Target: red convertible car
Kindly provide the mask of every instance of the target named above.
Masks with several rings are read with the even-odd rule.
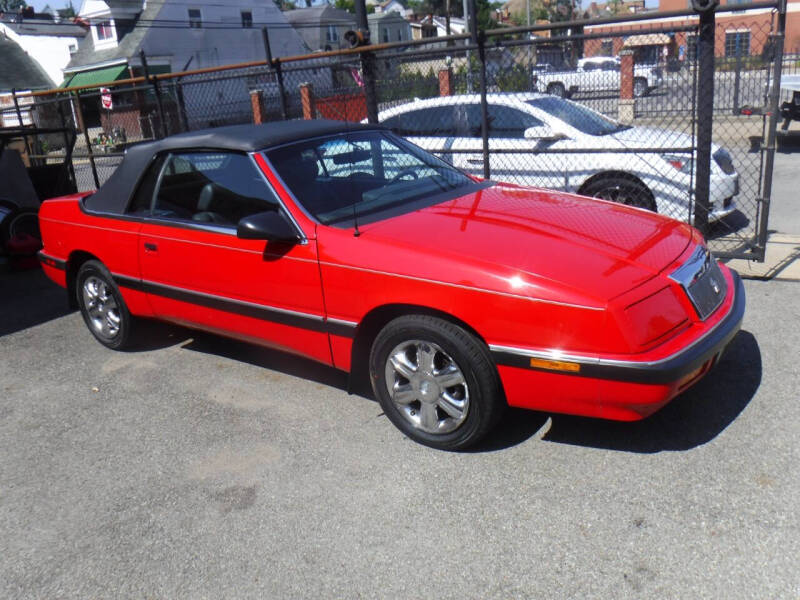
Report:
[[[414,441],[452,450],[474,444],[492,428],[505,405],[619,420],[638,420],[652,413],[707,374],[741,325],[745,300],[740,278],[709,255],[701,235],[689,225],[632,207],[550,191],[477,180],[378,126],[326,121],[296,121],[257,126],[235,126],[183,134],[129,148],[119,168],[99,191],[45,201],[39,213],[44,246],[40,258],[47,275],[70,292],[92,334],[110,349],[128,345],[139,317],[157,318],[293,352],[357,375],[369,373],[374,392],[390,420]]]

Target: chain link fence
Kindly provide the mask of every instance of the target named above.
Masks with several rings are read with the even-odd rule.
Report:
[[[500,30],[399,44],[388,44],[246,65],[141,78],[94,89],[62,91],[18,97],[25,105],[2,109],[4,118],[13,114],[38,127],[69,127],[78,132],[71,159],[76,188],[88,191],[103,183],[118,165],[125,147],[135,142],[208,127],[301,118],[325,118],[356,121],[372,118],[466,172],[501,182],[586,194],[651,210],[701,226],[717,255],[763,258],[771,161],[765,160],[775,128],[775,77],[783,71],[797,73],[800,57],[782,53],[780,17],[775,4],[762,3],[754,6],[767,16],[753,19],[747,13],[719,12],[706,41],[714,70],[701,68],[702,24],[691,12],[666,18],[628,18],[545,27]],[[36,147],[41,161],[61,161],[68,154],[51,135]],[[701,151],[703,124],[713,123],[711,153]]]

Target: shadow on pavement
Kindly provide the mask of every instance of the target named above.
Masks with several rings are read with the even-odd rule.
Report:
[[[554,414],[551,428],[543,438],[547,441],[598,448],[640,453],[652,453],[669,450],[676,451],[691,449],[711,441],[729,426],[745,408],[758,390],[762,376],[761,354],[757,341],[751,333],[742,330],[732,341],[717,367],[697,384],[651,417],[642,421],[628,423],[598,420]]]
[[[40,268],[21,271],[0,272],[0,337],[41,324],[74,312],[69,308],[65,290],[51,281]]]
[[[188,350],[210,354],[250,364],[333,387],[346,391],[348,378],[346,373],[315,361],[284,352],[249,343],[200,332],[188,332],[194,338],[181,347]],[[358,389],[352,392],[372,400],[371,391]]]

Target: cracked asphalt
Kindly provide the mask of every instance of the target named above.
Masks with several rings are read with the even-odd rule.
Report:
[[[368,395],[347,395],[345,375],[301,359],[175,327],[149,325],[147,345],[134,352],[112,352],[94,341],[78,314],[66,312],[63,292],[36,271],[0,275],[0,598],[462,598],[800,598],[800,504],[799,399],[800,283],[745,281],[748,305],[743,328],[715,371],[648,421],[627,424],[518,411],[510,411],[494,436],[474,453],[449,453],[427,449],[403,438]]]

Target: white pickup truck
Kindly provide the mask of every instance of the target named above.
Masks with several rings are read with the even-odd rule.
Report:
[[[614,91],[620,89],[620,59],[616,57],[595,56],[595,57],[580,59],[576,70],[562,71],[552,71],[538,67],[533,71],[533,79],[536,91],[543,92],[561,97],[568,97],[577,92],[597,92]],[[642,97],[662,84],[662,70],[659,66],[647,65],[634,65],[634,71],[633,92],[635,97]]]

